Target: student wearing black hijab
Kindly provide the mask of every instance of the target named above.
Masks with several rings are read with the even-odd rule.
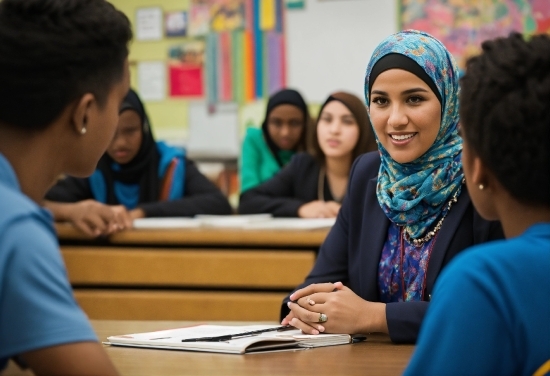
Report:
[[[243,141],[239,175],[241,194],[272,178],[282,167],[289,163],[293,155],[306,149],[306,135],[310,117],[306,103],[300,93],[292,89],[282,89],[271,96],[267,102],[266,115],[261,128],[249,128]]]
[[[120,116],[116,134],[105,154],[101,158],[94,173],[88,178],[67,177],[56,184],[46,195],[46,206],[53,212],[56,219],[71,222],[86,233],[96,236],[131,227],[133,219],[151,217],[193,216],[197,214],[231,214],[232,210],[227,200],[216,186],[200,173],[192,161],[186,158],[184,151],[154,140],[143,105],[135,91],[130,90],[120,109]]]

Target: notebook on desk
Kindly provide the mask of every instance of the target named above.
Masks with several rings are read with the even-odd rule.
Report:
[[[235,326],[205,325],[199,325],[190,327],[144,333],[139,333],[107,337],[109,345],[116,346],[136,347],[220,353],[241,354],[263,351],[272,351],[284,349],[300,349],[347,344],[352,342],[352,337],[347,334],[330,334],[308,335],[302,334],[300,330],[284,328],[277,325],[257,325]]]

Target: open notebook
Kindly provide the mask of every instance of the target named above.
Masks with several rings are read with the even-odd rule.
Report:
[[[293,329],[280,331],[274,330],[282,327],[275,325],[220,326],[216,325],[199,325],[189,327],[153,332],[113,336],[107,338],[110,345],[117,346],[137,347],[221,353],[240,354],[261,351],[295,348],[310,348],[346,344],[352,342],[352,337],[347,334],[330,334],[308,335],[302,334],[300,330]],[[269,330],[264,332],[251,335],[246,335],[239,338],[222,340],[203,340],[207,338],[222,336],[233,336],[245,333],[255,332]],[[204,339],[196,341],[192,339]],[[185,339],[189,342],[181,342]]]

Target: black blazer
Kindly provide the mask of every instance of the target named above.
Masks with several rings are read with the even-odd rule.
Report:
[[[336,222],[321,247],[315,265],[303,284],[297,287],[298,289],[313,283],[335,282],[340,281],[365,300],[379,302],[378,269],[384,243],[387,237],[390,222],[382,210],[377,200],[376,193],[377,177],[380,164],[379,152],[372,152],[363,155],[357,159],[352,168],[346,196]],[[490,240],[503,238],[502,229],[499,222],[490,222],[481,218],[472,205],[465,185],[458,199],[452,207],[444,221],[434,244],[428,267],[426,281],[425,301],[387,303],[386,308],[386,317],[391,341],[401,343],[412,343],[416,341],[422,320],[428,307],[435,282],[441,271],[457,254],[470,246]],[[288,297],[284,300],[281,310],[281,319],[288,314]]]
[[[159,201],[155,202],[139,203],[136,208],[142,208],[147,217],[175,217],[179,216],[188,217],[200,214],[214,214],[219,215],[232,214],[232,209],[227,199],[219,189],[199,171],[193,162],[186,158],[184,196],[180,199],[168,201]],[[88,178],[67,177],[61,180],[48,191],[45,198],[50,201],[63,202],[76,202],[94,198],[90,186]]]
[[[269,213],[276,217],[298,217],[298,208],[307,203],[319,199],[318,192],[319,175],[321,166],[319,162],[312,156],[305,152],[295,154],[290,162],[284,167],[272,178],[258,186],[244,192],[240,197],[238,210],[239,214],[246,214]],[[325,176],[323,184],[323,199],[326,201],[334,201]]]

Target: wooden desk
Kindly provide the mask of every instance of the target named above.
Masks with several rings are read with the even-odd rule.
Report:
[[[278,320],[281,301],[288,292],[301,283],[313,266],[317,250],[329,230],[300,231],[193,229],[163,230],[135,230],[118,233],[106,239],[92,240],[68,225],[58,225],[57,230],[70,281],[73,286],[78,301],[91,319],[144,320]]]
[[[329,375],[374,375],[381,376],[402,374],[414,349],[414,345],[396,345],[391,343],[387,335],[371,334],[364,343],[312,349],[308,350],[258,354],[235,355],[147,349],[122,348],[106,346],[105,349],[119,371],[123,375],[140,376],[161,375],[165,376],[178,375]],[[91,321],[101,342],[112,335],[168,329],[189,325],[188,322]],[[26,375],[12,365],[6,371],[6,376]],[[234,325],[253,324],[249,323],[233,323]]]

